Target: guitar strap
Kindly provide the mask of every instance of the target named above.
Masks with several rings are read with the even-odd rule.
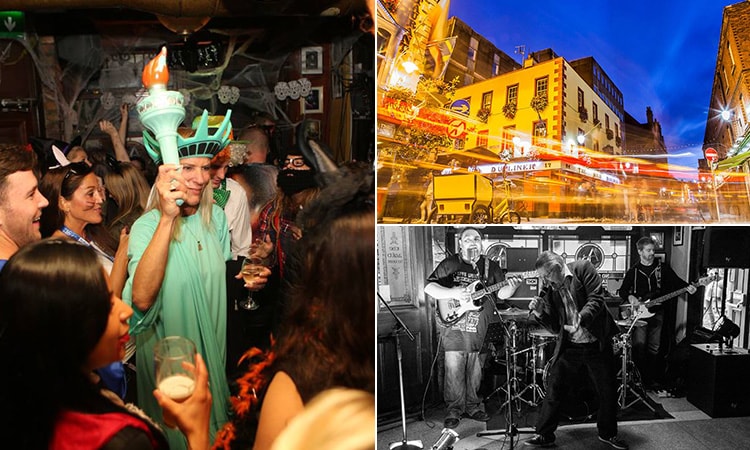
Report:
[[[661,291],[661,262],[657,260],[657,266],[654,272],[655,272],[655,276],[657,285],[657,289],[660,293]]]

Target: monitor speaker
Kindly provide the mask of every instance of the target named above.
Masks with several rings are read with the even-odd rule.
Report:
[[[750,268],[750,236],[750,228],[744,227],[715,227],[709,226],[706,230],[703,241],[703,267],[706,268]]]
[[[746,380],[746,376],[750,371],[750,354],[747,349],[736,349],[721,348],[717,343],[695,344],[690,345],[687,378],[687,400],[707,414],[712,417],[736,417],[750,415],[750,385]]]

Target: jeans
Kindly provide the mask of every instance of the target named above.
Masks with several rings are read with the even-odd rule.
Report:
[[[644,382],[648,384],[654,381],[658,381],[662,377],[664,369],[664,362],[663,358],[660,354],[663,322],[663,311],[657,311],[653,317],[646,319],[641,319],[646,321],[646,326],[640,327],[636,327],[633,332],[632,343],[632,351],[633,359],[641,374]]]
[[[445,351],[445,369],[444,398],[448,411],[448,417],[460,418],[463,412],[471,415],[479,411],[483,411],[484,407],[477,393],[480,387],[482,374],[482,364],[479,352],[453,351]]]
[[[572,347],[563,348],[551,369],[548,390],[536,426],[536,432],[546,437],[554,437],[554,432],[559,424],[561,403],[571,385],[572,377],[576,375],[582,367],[586,367],[589,378],[588,383],[593,383],[599,399],[599,408],[597,416],[597,427],[600,436],[606,439],[617,435],[617,387],[615,373],[614,359],[611,348],[606,348],[602,353],[596,343],[586,348]]]

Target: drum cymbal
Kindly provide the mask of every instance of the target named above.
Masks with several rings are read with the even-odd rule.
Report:
[[[516,307],[512,307],[504,310],[499,310],[498,312],[501,317],[506,320],[517,320],[515,321],[524,320],[528,320],[529,312],[528,310],[522,310]]]

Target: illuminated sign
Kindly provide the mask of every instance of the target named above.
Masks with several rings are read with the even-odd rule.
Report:
[[[469,102],[463,99],[459,99],[454,101],[450,106],[450,110],[463,115],[468,116],[470,112],[470,106]]]
[[[0,38],[23,38],[25,30],[25,13],[18,11],[0,11]]]
[[[621,184],[621,180],[617,177],[577,164],[563,163],[563,168],[566,170],[593,178],[610,183],[617,184]]]
[[[478,166],[478,172],[485,173],[491,174],[496,173],[512,173],[536,171],[559,169],[561,165],[560,161],[531,161],[527,162],[510,163],[488,164]]]
[[[526,162],[489,164],[477,166],[477,171],[486,174],[494,174],[527,172],[563,169],[592,178],[614,184],[621,184],[621,180],[617,177],[581,165],[566,163],[559,161],[530,161]]]

